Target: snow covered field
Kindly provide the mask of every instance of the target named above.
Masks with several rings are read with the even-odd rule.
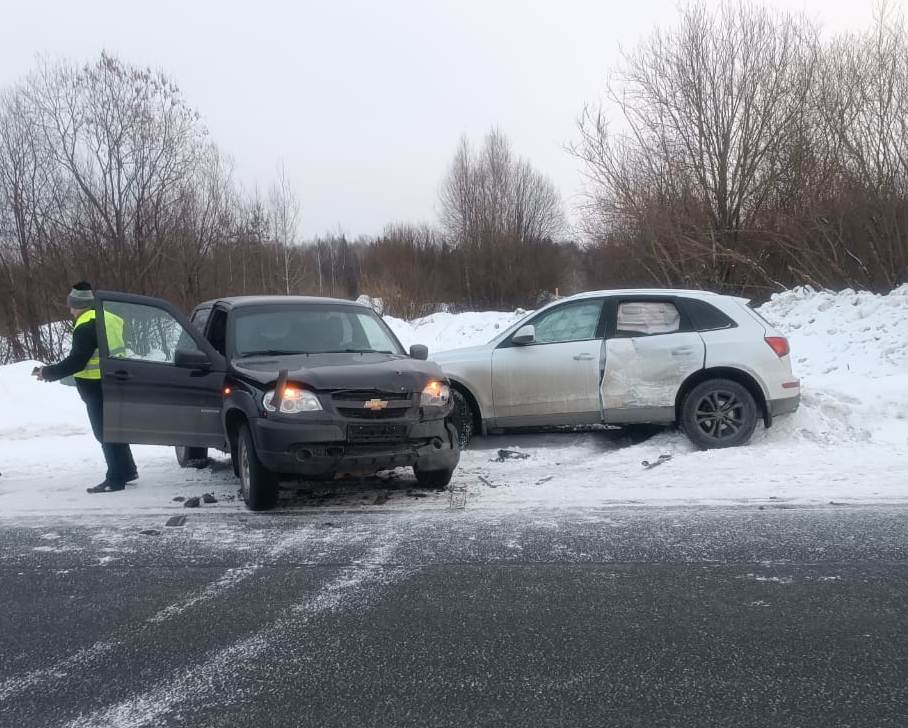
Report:
[[[797,414],[779,419],[769,431],[758,428],[750,447],[698,453],[679,432],[667,431],[634,445],[617,431],[504,435],[480,440],[464,454],[454,482],[454,495],[466,493],[466,509],[583,508],[621,504],[744,504],[908,502],[908,284],[885,296],[847,291],[833,294],[801,289],[778,295],[760,311],[791,338],[795,374],[802,379],[803,404]],[[244,508],[236,496],[236,482],[225,458],[216,458],[212,467],[204,471],[180,470],[169,448],[135,447],[141,479],[119,494],[89,495],[83,490],[104,475],[100,449],[91,436],[82,403],[73,388],[38,383],[29,376],[33,361],[0,368],[0,519],[53,514],[68,516],[108,513],[186,513],[179,499],[211,492],[219,501],[196,512],[222,512]],[[412,492],[413,478],[404,471],[373,479],[324,487],[284,500],[285,507],[404,508],[448,508],[453,494]],[[437,314],[412,322],[388,319],[404,344],[425,343],[433,351],[486,342],[523,313]],[[496,462],[498,448],[521,451],[530,457]],[[655,468],[644,469],[642,461],[655,461],[661,454],[672,458]]]

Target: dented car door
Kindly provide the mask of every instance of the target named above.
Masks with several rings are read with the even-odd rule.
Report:
[[[605,370],[601,385],[603,420],[608,423],[661,422],[669,423],[675,420],[675,401],[680,387],[689,376],[704,367],[705,345],[699,333],[693,330],[682,311],[671,297],[641,297],[610,300],[607,305],[607,338],[605,344]]]

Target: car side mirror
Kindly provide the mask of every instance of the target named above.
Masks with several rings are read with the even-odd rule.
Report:
[[[412,359],[421,360],[428,360],[429,351],[427,346],[418,344],[410,346],[409,354]]]
[[[177,349],[174,354],[174,365],[178,367],[192,369],[203,370],[211,368],[211,362],[208,356],[202,351],[196,350]]]
[[[531,325],[526,325],[517,330],[511,339],[511,342],[516,345],[526,345],[535,343],[536,339],[535,334],[535,326]]]

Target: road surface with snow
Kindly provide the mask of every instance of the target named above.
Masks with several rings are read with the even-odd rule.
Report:
[[[908,724],[908,612],[904,609],[907,580],[908,507],[776,506],[727,508],[623,508],[512,514],[454,511],[274,515],[191,514],[183,527],[167,527],[161,515],[81,516],[45,529],[41,518],[0,529],[0,724],[20,728],[387,726],[726,726],[903,726]]]

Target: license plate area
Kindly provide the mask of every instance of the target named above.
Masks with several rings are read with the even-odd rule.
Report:
[[[407,431],[407,426],[403,424],[366,424],[362,425],[348,425],[347,432],[347,442],[356,443],[395,442],[403,441],[406,437]]]

